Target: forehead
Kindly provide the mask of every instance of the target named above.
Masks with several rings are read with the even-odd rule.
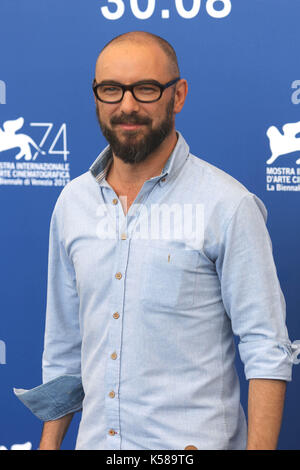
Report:
[[[113,80],[121,82],[125,84],[145,79],[154,79],[163,82],[171,79],[170,74],[168,58],[162,49],[156,44],[151,42],[138,44],[138,43],[126,41],[108,46],[98,58],[96,66],[96,78],[97,82],[105,80]]]

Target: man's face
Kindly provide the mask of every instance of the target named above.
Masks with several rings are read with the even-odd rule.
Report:
[[[127,163],[137,163],[143,161],[158,148],[174,128],[174,86],[165,90],[160,100],[153,103],[143,103],[136,101],[132,94],[127,91],[120,103],[113,104],[103,103],[97,100],[96,110],[100,126],[103,134],[110,144],[114,154]],[[169,70],[167,59],[158,46],[154,44],[144,45],[138,45],[128,42],[109,46],[101,55],[96,67],[96,83],[109,80],[123,84],[131,84],[138,81],[152,79],[164,84],[173,79]]]

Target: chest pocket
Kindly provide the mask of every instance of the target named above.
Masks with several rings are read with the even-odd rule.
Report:
[[[143,266],[141,274],[141,287],[140,296],[142,304],[145,310],[150,310],[154,312],[168,311],[176,309],[184,309],[192,306],[194,301],[195,290],[197,275],[197,266],[199,262],[199,251],[182,248],[176,248],[164,246],[147,247],[144,257]]]

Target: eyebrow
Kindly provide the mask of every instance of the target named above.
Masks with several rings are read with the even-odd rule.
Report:
[[[130,85],[136,85],[146,83],[155,84],[159,84],[161,83],[156,80],[152,79],[144,79],[136,82],[134,82]],[[118,82],[114,80],[104,80],[100,82],[99,81],[98,85],[125,85],[120,82]]]

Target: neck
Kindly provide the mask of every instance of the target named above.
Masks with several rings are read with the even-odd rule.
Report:
[[[146,160],[138,163],[132,164],[125,163],[113,153],[113,161],[111,165],[106,178],[109,183],[121,188],[128,189],[141,187],[145,181],[160,174],[177,143],[177,136],[175,128],[170,134],[155,151],[148,156]]]

